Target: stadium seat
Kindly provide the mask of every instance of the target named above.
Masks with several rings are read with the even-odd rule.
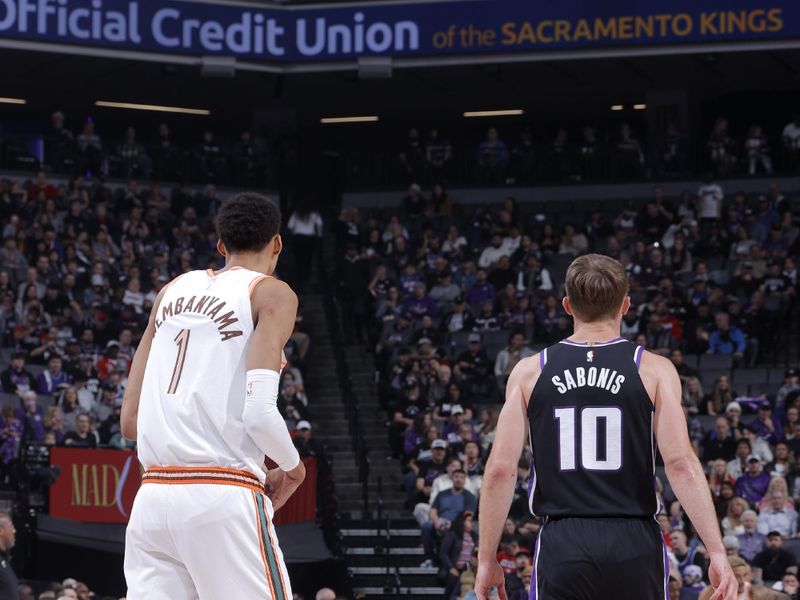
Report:
[[[0,393],[0,409],[7,404],[11,404],[16,408],[19,404],[19,398],[14,394],[4,393]]]
[[[771,368],[768,374],[767,381],[774,384],[777,384],[776,387],[780,387],[784,383],[785,377],[785,369],[781,368]]]
[[[483,342],[484,348],[490,360],[494,361],[500,351],[507,347],[508,343],[509,332],[504,330],[498,330],[500,331],[486,332],[483,336]]]
[[[702,426],[704,431],[706,432],[710,431],[714,429],[714,423],[717,417],[716,415],[697,415],[697,419],[698,419]]]
[[[691,368],[697,370],[699,365],[699,356],[692,354],[684,355],[684,363]]]
[[[760,396],[764,394],[768,395],[773,394],[777,391],[777,387],[773,384],[766,382],[754,382],[749,384],[747,388],[749,396],[754,397]],[[737,390],[741,392],[743,390]]]
[[[700,357],[700,368],[704,370],[710,369],[719,370],[730,370],[733,366],[733,359],[732,355],[716,354],[705,354]]]
[[[699,372],[701,381],[706,388],[710,388],[720,376],[726,376],[730,378],[730,371],[726,369],[715,369],[701,368]]]
[[[786,540],[783,544],[783,548],[794,556],[796,560],[800,561],[800,540],[796,539]]]
[[[766,368],[749,368],[745,369],[738,369],[733,372],[733,382],[736,384],[748,384],[765,382],[769,381],[767,377],[768,372]]]
[[[450,343],[451,353],[454,359],[457,356],[467,348],[467,339],[472,332],[462,331],[450,333]]]

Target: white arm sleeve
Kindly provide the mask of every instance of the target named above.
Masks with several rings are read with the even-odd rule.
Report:
[[[281,470],[289,471],[299,464],[300,458],[291,438],[285,423],[277,408],[277,399],[280,374],[276,371],[265,369],[247,370],[245,407],[242,416],[246,432],[261,451],[278,465]]]

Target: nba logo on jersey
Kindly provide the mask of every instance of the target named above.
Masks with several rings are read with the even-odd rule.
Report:
[[[247,383],[247,387],[246,392],[247,397],[251,397],[253,393],[253,382],[251,381]]]
[[[594,360],[594,352],[591,350],[587,352],[587,362],[593,362]]]

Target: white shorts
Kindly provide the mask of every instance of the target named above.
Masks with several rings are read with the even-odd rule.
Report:
[[[136,497],[127,531],[124,567],[128,587],[127,600],[218,600],[224,598],[247,600],[292,600],[292,594],[288,575],[272,522],[273,509],[258,479],[250,473],[226,469],[196,468],[159,468],[148,470],[143,477],[143,484]]]

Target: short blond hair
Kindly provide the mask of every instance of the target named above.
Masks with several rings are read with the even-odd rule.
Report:
[[[604,318],[615,317],[629,291],[629,281],[624,268],[620,262],[608,256],[597,254],[588,254],[576,258],[568,268],[565,281],[566,293],[574,313],[583,321],[590,322]]]

